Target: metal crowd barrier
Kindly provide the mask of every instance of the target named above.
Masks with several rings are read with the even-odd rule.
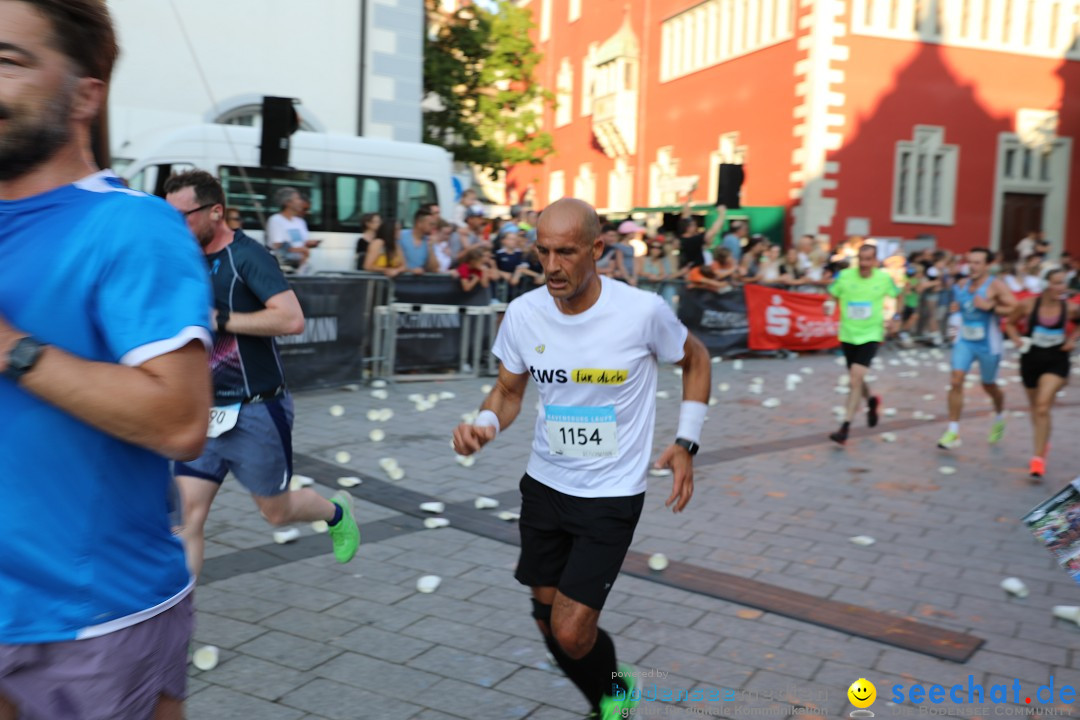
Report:
[[[493,306],[468,306],[426,304],[392,303],[374,309],[375,336],[373,376],[398,381],[419,381],[478,378],[485,364],[491,369],[490,346],[494,336],[489,330],[494,324],[495,312]],[[429,319],[433,321],[421,324],[431,325],[429,337],[416,337],[406,359],[400,343],[402,316]]]

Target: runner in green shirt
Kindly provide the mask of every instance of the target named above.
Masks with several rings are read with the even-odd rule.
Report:
[[[879,345],[884,339],[884,318],[883,301],[886,296],[896,297],[900,292],[888,274],[878,267],[876,246],[864,243],[858,251],[857,266],[842,270],[827,291],[840,302],[840,322],[839,337],[850,375],[850,388],[845,419],[839,430],[830,435],[830,439],[842,445],[846,442],[852,420],[863,397],[868,401],[867,419],[870,427],[876,426],[881,398],[871,394],[865,378]]]

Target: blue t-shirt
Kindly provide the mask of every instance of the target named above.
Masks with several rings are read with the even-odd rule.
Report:
[[[168,515],[169,468],[165,458],[105,434],[0,377],[0,529],[0,644],[55,642],[101,635],[152,616],[183,598],[191,583],[181,542],[172,535]],[[83,359],[136,366],[198,340],[209,346],[210,291],[205,264],[195,241],[179,214],[162,200],[128,190],[107,170],[82,180],[30,198],[0,203],[0,314],[18,329]]]
[[[429,243],[425,238],[418,246],[414,242],[413,230],[410,227],[402,230],[398,242],[399,246],[402,250],[406,263],[407,269],[414,269],[418,268],[425,269],[428,261]]]

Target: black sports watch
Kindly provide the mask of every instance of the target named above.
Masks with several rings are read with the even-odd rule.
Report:
[[[677,438],[674,443],[684,448],[692,457],[696,455],[700,448],[700,444],[684,438]]]
[[[16,383],[27,373],[32,369],[39,359],[44,349],[47,345],[29,336],[26,336],[17,341],[7,357],[7,366],[2,374]]]

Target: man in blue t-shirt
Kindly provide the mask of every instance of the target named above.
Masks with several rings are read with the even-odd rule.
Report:
[[[203,561],[205,524],[212,503],[228,471],[249,491],[262,514],[273,526],[326,520],[338,562],[351,561],[359,544],[359,531],[353,518],[349,493],[340,493],[331,502],[309,488],[290,493],[293,409],[274,337],[302,333],[305,319],[299,302],[274,259],[263,246],[240,231],[230,230],[225,219],[225,197],[221,184],[208,172],[196,170],[169,177],[164,186],[167,201],[185,217],[207,260],[213,289],[215,338],[211,359],[214,393],[207,444],[199,459],[175,463],[174,470],[184,506],[183,536],[192,573],[198,576]]]
[[[170,479],[167,460],[197,457],[204,443],[210,404],[208,283],[195,246],[177,213],[161,200],[128,189],[109,171],[97,171],[91,160],[91,128],[105,101],[105,91],[117,51],[111,20],[101,0],[69,0],[59,3],[0,0],[0,346],[0,529],[0,718],[181,718],[186,687],[186,663],[193,622],[192,585],[181,542],[171,532],[168,512]]]

